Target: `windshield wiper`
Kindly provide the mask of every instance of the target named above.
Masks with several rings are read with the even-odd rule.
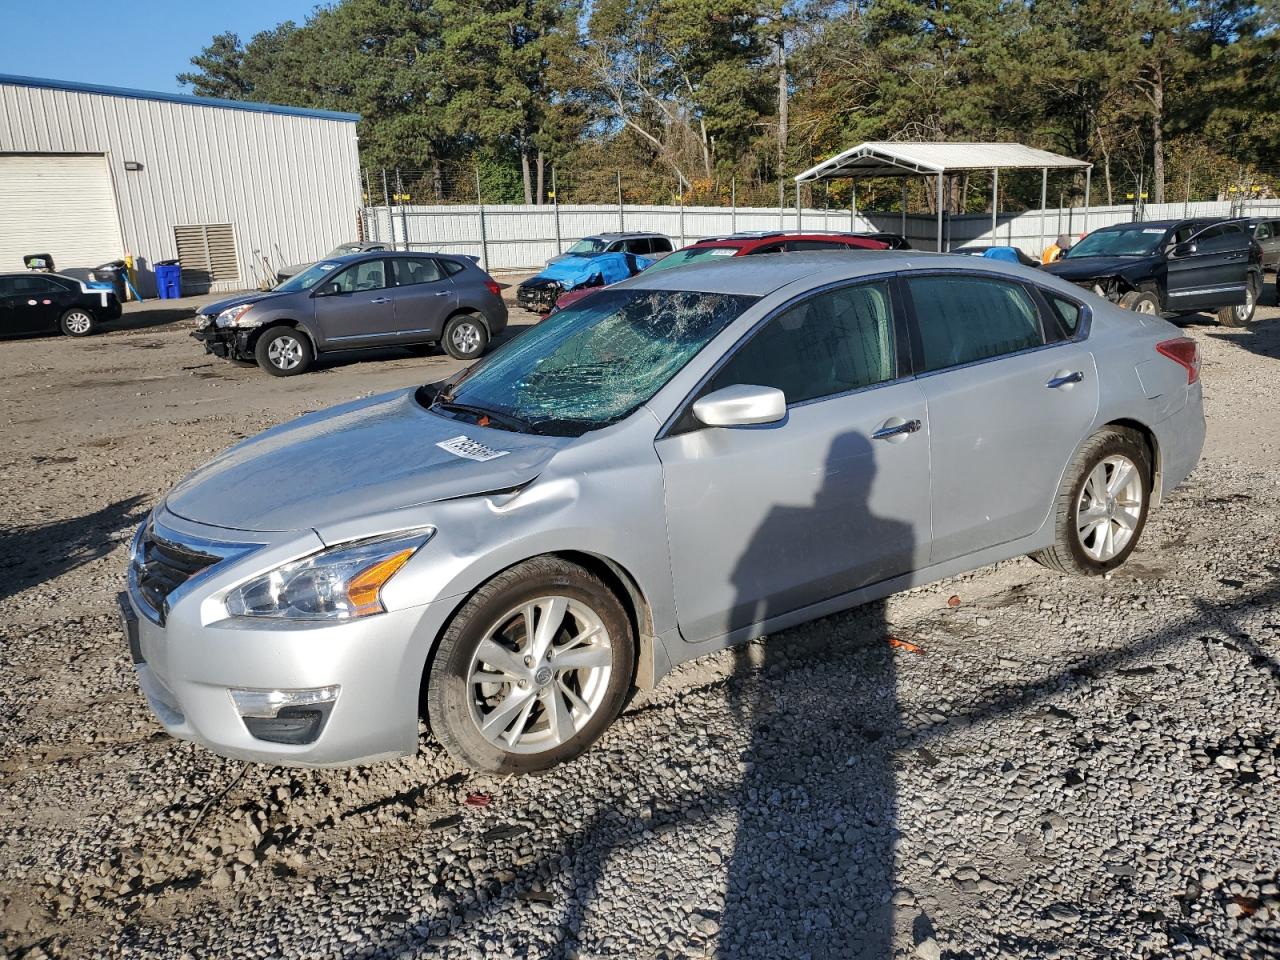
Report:
[[[478,421],[482,418],[513,432],[525,432],[535,434],[540,432],[533,424],[513,415],[494,411],[481,407],[455,402],[442,395],[431,405],[432,409],[448,410],[466,414],[475,417]]]

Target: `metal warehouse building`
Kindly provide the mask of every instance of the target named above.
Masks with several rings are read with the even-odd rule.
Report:
[[[358,115],[0,75],[0,272],[22,270],[24,254],[49,253],[58,271],[81,275],[85,269],[133,255],[143,296],[154,291],[153,263],[174,258],[182,261],[184,292],[226,291],[258,286],[284,264],[315,259],[341,242],[356,238],[361,200],[356,128]]]

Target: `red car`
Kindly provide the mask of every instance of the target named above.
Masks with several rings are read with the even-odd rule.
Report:
[[[648,268],[645,272],[670,269],[689,263],[724,257],[820,250],[883,250],[892,247],[889,242],[856,235],[835,233],[831,234],[777,231],[777,232],[735,234],[731,236],[705,239],[671,253]],[[555,310],[562,309],[602,288],[598,287],[583,287],[564,293],[555,301]]]

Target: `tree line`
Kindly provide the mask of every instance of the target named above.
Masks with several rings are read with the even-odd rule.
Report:
[[[821,159],[864,140],[1017,141],[1094,162],[1094,202],[1123,203],[1137,191],[1153,201],[1218,198],[1229,188],[1276,195],[1280,137],[1280,4],[1275,0],[550,0],[335,0],[299,24],[288,20],[245,41],[233,33],[215,35],[178,80],[199,95],[359,112],[361,161],[369,167],[409,170],[414,201],[468,198],[473,176],[507,201],[546,202],[552,164],[573,200],[612,199],[619,181],[631,202],[669,202],[677,194],[697,199],[777,199],[778,185]],[[976,176],[954,178],[946,203],[953,210],[981,209],[990,197]],[[1039,205],[1039,174],[1001,179],[1004,206]],[[898,186],[888,181],[859,185],[859,205],[886,208],[896,203]],[[848,203],[849,184],[833,184],[810,202]],[[931,193],[919,188],[917,203],[931,204]],[[1079,183],[1059,187],[1078,198]]]

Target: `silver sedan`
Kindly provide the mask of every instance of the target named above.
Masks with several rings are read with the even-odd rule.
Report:
[[[231,448],[170,491],[132,541],[124,619],[141,687],[166,730],[223,754],[276,764],[344,765],[416,752],[420,717],[462,763],[487,771],[531,771],[583,753],[620,712],[632,688],[652,686],[678,662],[930,581],[1025,553],[1063,573],[1099,575],[1123,563],[1139,542],[1149,511],[1196,466],[1205,434],[1196,344],[1160,318],[1132,314],[1039,271],[971,258],[881,252],[749,258],[637,276],[558,313],[448,383],[356,401],[293,421]]]

